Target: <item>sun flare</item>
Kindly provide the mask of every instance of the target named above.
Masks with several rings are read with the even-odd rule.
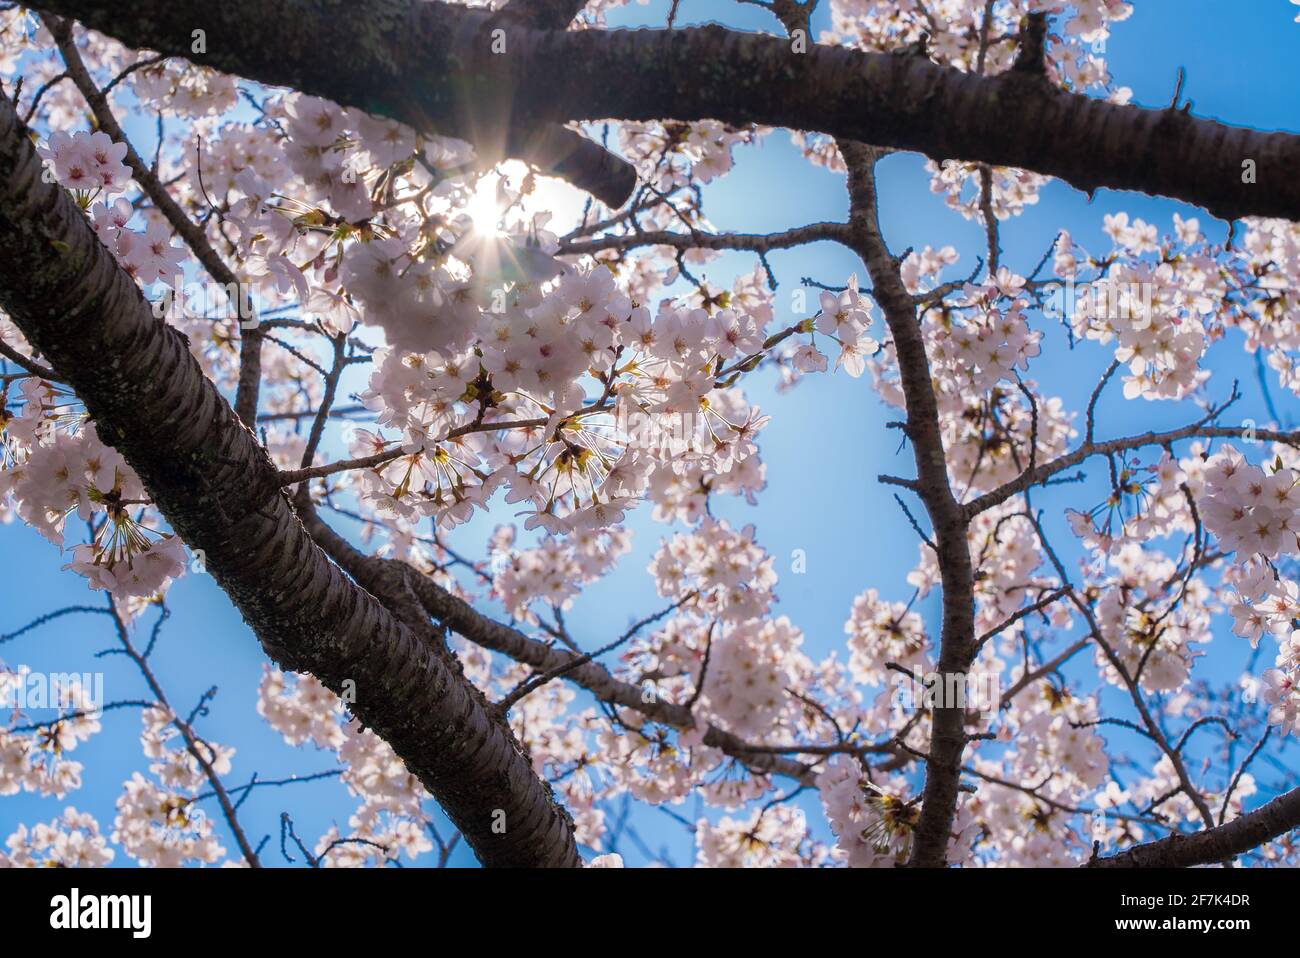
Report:
[[[476,234],[487,237],[498,236],[504,233],[526,230],[537,213],[548,212],[553,216],[545,228],[560,234],[567,232],[580,222],[585,202],[583,193],[562,180],[549,177],[533,176],[530,190],[511,205],[505,194],[507,190],[512,194],[523,190],[528,179],[529,168],[518,160],[507,160],[479,179],[472,197],[463,210],[471,221]]]

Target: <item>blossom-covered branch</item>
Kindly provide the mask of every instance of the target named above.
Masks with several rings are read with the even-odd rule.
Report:
[[[392,561],[362,555],[309,508],[302,512],[305,525],[330,556],[366,587],[380,592],[410,586],[426,614],[446,628],[487,649],[502,653],[542,674],[554,672],[595,694],[606,703],[642,713],[650,720],[683,729],[701,728],[701,743],[735,757],[757,773],[775,773],[809,784],[815,777],[808,766],[771,753],[770,749],[749,745],[736,736],[709,724],[700,724],[687,707],[646,695],[643,687],[614,678],[603,665],[575,653],[558,650],[486,616],[418,571]]]
[[[533,772],[514,738],[442,653],[432,631],[413,629],[341,573],[309,538],[282,492],[275,468],[192,358],[181,335],[158,322],[135,282],[118,266],[66,191],[42,179],[42,165],[9,98],[0,96],[0,305],[77,391],[103,435],[110,437],[145,482],[155,503],[192,548],[204,550],[208,566],[257,634],[269,655],[287,667],[311,672],[336,691],[355,682],[357,716],[382,735],[439,800],[486,864],[572,865],[578,863],[569,820]],[[504,832],[492,829],[492,810],[501,809],[511,826]]]
[[[261,357],[262,333],[257,327],[257,317],[243,285],[229,266],[215,250],[202,228],[196,225],[173,198],[154,170],[143,160],[129,142],[105,96],[87,70],[76,45],[71,22],[50,16],[47,23],[67,66],[67,73],[90,106],[98,126],[116,142],[127,146],[123,158],[133,177],[215,280],[232,290],[240,290],[239,315],[247,320],[241,326],[240,369],[235,408],[242,421],[250,424],[254,421],[261,378]]]

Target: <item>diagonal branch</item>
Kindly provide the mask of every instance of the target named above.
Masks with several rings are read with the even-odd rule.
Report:
[[[34,375],[51,382],[60,382],[54,371],[30,358],[24,356],[17,350],[0,339],[0,355],[28,373]]]
[[[394,573],[413,591],[424,611],[446,628],[476,644],[532,667],[538,674],[560,674],[610,704],[638,711],[649,719],[686,730],[697,725],[690,708],[647,695],[641,687],[615,678],[603,665],[584,656],[554,648],[476,611],[473,607],[405,563],[362,554],[319,517],[309,503],[300,504],[300,514],[308,531],[333,559],[360,583],[375,593],[393,588]],[[704,744],[738,759],[756,773],[783,775],[811,785],[817,775],[806,765],[771,754],[771,749],[750,745],[728,731],[710,725],[705,730]]]
[[[48,16],[43,19],[55,39],[67,67],[67,72],[91,109],[99,128],[113,140],[126,146],[125,161],[136,181],[214,279],[240,297],[238,316],[254,318],[252,327],[240,323],[240,367],[234,408],[242,421],[251,425],[255,419],[261,376],[261,350],[263,334],[256,324],[251,298],[232,270],[214,249],[203,229],[184,212],[149,165],[141,158],[129,141],[111,109],[105,92],[101,91],[87,69],[76,46],[72,23]]]
[[[289,669],[311,672],[334,692],[353,691],[355,717],[383,737],[461,829],[484,865],[578,865],[572,825],[512,735],[446,653],[433,629],[411,624],[347,578],[313,542],[282,491],[276,468],[192,357],[183,336],[155,318],[139,288],[100,243],[82,211],[60,186],[43,182],[41,162],[9,99],[0,94],[0,306],[83,401],[101,438],[118,449],[135,469],[161,513],[191,548],[204,550],[207,567],[241,612],[272,659]],[[505,833],[492,829],[500,811],[505,813]]]
[[[215,756],[213,749],[195,733],[191,722],[184,719],[171,707],[160,684],[145,657],[135,648],[125,624],[111,596],[107,605],[123,650],[140,671],[156,700],[156,705],[172,717],[172,724],[181,735],[187,752],[196,762],[212,787],[224,817],[248,866],[254,868],[262,867],[256,852],[250,844],[237,816],[235,807],[213,763]]]
[[[1130,848],[1111,856],[1092,859],[1085,867],[1120,868],[1156,868],[1189,867],[1223,862],[1300,827],[1300,789],[1294,789],[1230,822],[1190,834],[1175,832],[1162,839]]]

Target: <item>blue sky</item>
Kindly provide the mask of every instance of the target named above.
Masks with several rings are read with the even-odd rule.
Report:
[[[759,542],[777,559],[779,605],[774,609],[803,629],[806,649],[815,659],[844,644],[843,626],[855,595],[872,586],[894,601],[911,596],[905,577],[917,560],[917,538],[877,473],[911,474],[911,454],[883,424],[896,416],[878,402],[866,377],[813,376],[792,392],[776,395],[774,374],[762,372],[747,379],[747,395],[773,417],[760,438],[768,485],[753,508],[741,500],[720,500],[714,511],[734,524],[756,523]],[[1116,28],[1105,52],[1113,74],[1141,105],[1163,105],[1171,99],[1179,67],[1187,71],[1183,92],[1197,114],[1266,129],[1300,131],[1300,25],[1288,0],[1225,4],[1204,0],[1139,0],[1133,17]],[[209,576],[191,574],[175,585],[168,600],[172,612],[153,660],[174,707],[186,712],[211,685],[220,690],[200,728],[207,737],[237,747],[230,783],[332,768],[332,753],[287,748],[255,713],[255,702],[264,656],[250,631]],[[706,211],[721,230],[771,231],[847,215],[844,178],[809,166],[779,130],[757,146],[738,151],[736,171],[706,189]],[[1062,227],[1093,252],[1110,248],[1101,230],[1103,214],[1123,210],[1169,231],[1173,214],[1196,215],[1215,239],[1224,229],[1201,211],[1170,201],[1102,191],[1093,199],[1055,182],[1025,214],[1002,225],[1004,264],[1022,273],[1030,271]],[[138,746],[138,709],[106,714],[103,731],[73,755],[85,765],[83,788],[61,801],[25,795],[0,799],[0,839],[18,824],[50,820],[67,804],[94,813],[109,832],[122,782],[147,764]],[[892,249],[954,244],[963,256],[952,275],[966,275],[983,249],[982,228],[951,212],[931,191],[921,157],[893,155],[881,167],[882,222]],[[101,603],[80,577],[59,570],[66,558],[29,528],[17,524],[0,527],[0,635],[64,605]],[[105,616],[68,616],[0,647],[0,660],[40,671],[104,671],[107,700],[142,697],[144,683],[121,656],[92,657],[116,641]],[[567,618],[575,638],[591,649],[663,605],[644,569],[659,540],[675,531],[641,512],[631,516],[635,547],[611,576],[589,589]],[[257,790],[240,811],[252,840],[271,834],[264,861],[284,865],[278,849],[278,816],[287,809],[309,845],[335,821],[343,828],[356,803],[336,781]],[[1035,316],[1047,338],[1030,375],[1081,410],[1111,353],[1090,343],[1070,351],[1058,325]],[[839,286],[851,272],[866,273],[847,250],[826,243],[771,255],[778,280],[776,329],[792,320],[790,293],[804,276]],[[1239,350],[1212,350],[1210,395],[1222,399],[1238,378],[1244,395],[1235,415],[1267,422],[1251,359]],[[683,865],[693,861],[689,834],[662,812],[644,808],[631,819],[644,844]],[[683,0],[679,23],[717,18],[737,27],[772,28],[765,12],[723,0]],[[1211,677],[1229,681],[1240,673],[1249,646],[1220,623],[1210,653]],[[1061,530],[1063,507],[1095,504],[1105,492],[1094,482],[1038,494],[1036,503]],[[1098,436],[1131,431],[1134,407],[1112,388],[1098,407]],[[456,531],[448,541],[467,554],[481,557],[487,532],[513,510],[504,506]],[[1196,415],[1190,404],[1139,404],[1142,428],[1182,425]],[[711,265],[705,275],[717,285],[753,268],[753,258],[730,255]],[[620,14],[615,23],[663,24],[668,4],[659,1]],[[1285,426],[1300,420],[1300,405],[1274,385],[1273,394]],[[937,595],[917,604],[933,634],[937,626]],[[637,843],[625,839],[619,849],[632,865],[648,859]],[[791,574],[790,556],[798,548],[807,555],[807,573]],[[1096,686],[1087,652],[1079,658],[1086,690]],[[799,797],[814,823],[822,818],[815,796]],[[1257,774],[1265,785],[1281,779],[1281,773],[1266,768]],[[472,865],[472,856],[461,847],[452,862]],[[689,803],[675,812],[693,819],[697,810]],[[822,9],[814,26],[829,21]]]

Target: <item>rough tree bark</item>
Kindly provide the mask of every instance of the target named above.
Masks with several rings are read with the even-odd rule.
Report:
[[[711,26],[672,30],[539,30],[510,18],[438,2],[318,0],[232,0],[218,5],[165,0],[38,0],[37,9],[70,16],[132,47],[145,47],[271,84],[286,86],[473,141],[483,149],[523,156],[531,148],[556,149],[546,136],[547,124],[615,117],[628,120],[716,120],[802,129],[931,156],[1022,168],[1061,178],[1084,191],[1105,187],[1183,199],[1226,219],[1250,215],[1300,219],[1300,136],[1228,126],[1175,109],[1143,109],[1062,91],[1033,70],[1017,69],[990,78],[937,65],[928,59],[815,45],[797,54],[786,39]],[[504,53],[493,53],[495,28],[503,31]],[[204,30],[205,50],[195,53],[195,30]],[[1244,162],[1254,162],[1254,178],[1244,183]]]
[[[403,620],[342,572],[310,538],[285,495],[275,466],[191,356],[184,336],[155,317],[141,290],[100,243],[83,213],[63,187],[42,181],[42,164],[8,97],[0,93],[0,305],[85,404],[101,439],[121,452],[141,478],[158,508],[191,549],[204,550],[207,568],[235,603],[271,658],[287,669],[311,672],[338,694],[354,682],[354,715],[384,738],[443,807],[485,865],[571,866],[579,864],[570,819],[537,775],[509,728],[468,681],[426,618]]]

